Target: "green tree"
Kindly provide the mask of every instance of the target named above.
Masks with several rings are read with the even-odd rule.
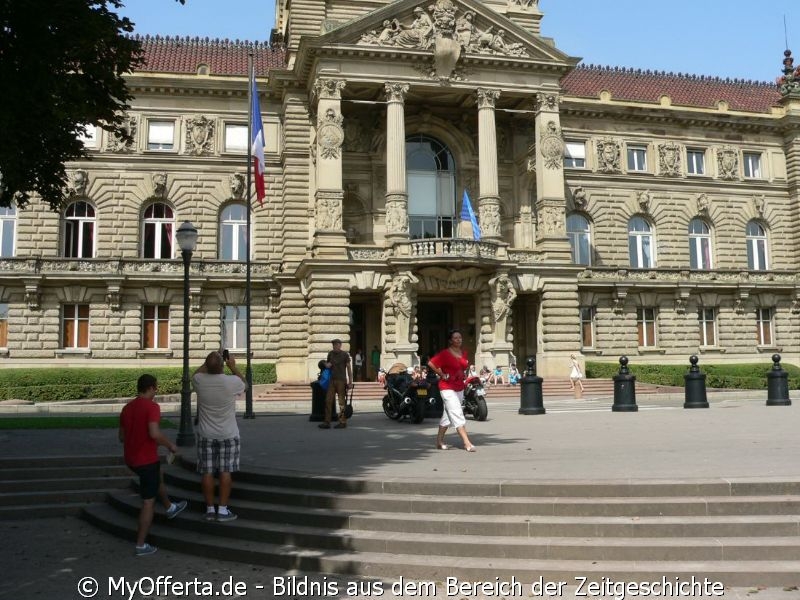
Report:
[[[85,125],[92,124],[125,137],[123,114],[131,97],[123,76],[142,64],[141,44],[126,35],[133,31],[134,23],[113,11],[122,5],[121,0],[0,0],[0,147],[0,206],[27,205],[33,192],[57,210],[65,198],[66,175],[65,162],[86,158],[87,154],[78,136],[86,132]]]

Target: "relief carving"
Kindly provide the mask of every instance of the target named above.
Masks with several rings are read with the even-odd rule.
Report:
[[[151,176],[153,191],[153,196],[163,198],[166,196],[167,182],[167,174],[164,172],[160,172],[154,173]]]
[[[652,196],[651,192],[649,190],[645,190],[637,193],[637,202],[640,210],[644,213],[649,213],[651,208]]]
[[[660,173],[665,176],[681,176],[681,146],[674,143],[667,143],[658,146],[659,154]]]
[[[244,195],[246,182],[245,179],[245,175],[241,173],[233,173],[229,175],[229,182],[231,198],[238,199],[242,199]]]
[[[88,185],[88,172],[82,169],[78,169],[73,172],[70,179],[70,184],[68,190],[69,196],[86,196]]]
[[[333,80],[329,79],[319,78],[314,82],[314,92],[318,98],[329,99],[341,99],[341,91],[346,86],[346,82],[341,80]]]
[[[316,229],[319,231],[340,231],[342,228],[342,206],[341,199],[336,195],[330,195],[320,194],[317,199],[316,206]]]
[[[738,150],[730,146],[726,146],[718,149],[717,154],[719,177],[724,180],[737,180],[739,176],[738,170],[739,166],[738,155]]]
[[[572,195],[574,205],[576,209],[582,210],[586,210],[588,204],[588,200],[585,188],[580,186],[573,190]]]
[[[387,234],[392,235],[406,235],[408,231],[407,202],[405,196],[401,195],[387,195],[386,200],[386,222]]]
[[[108,151],[119,153],[131,152],[133,149],[137,132],[137,119],[134,117],[129,117],[123,121],[121,128],[125,135],[119,135],[115,133],[110,133],[107,137],[107,142],[106,147]]]
[[[480,223],[482,234],[486,237],[500,237],[500,211],[498,203],[488,204],[482,201],[480,204]]]
[[[204,116],[200,116],[187,119],[186,144],[186,154],[197,156],[202,156],[211,154],[213,145],[214,121],[211,120]]]
[[[563,159],[565,147],[561,134],[554,121],[547,121],[546,129],[542,132],[539,145],[544,161],[545,167],[551,169],[560,169],[563,165]]]
[[[765,213],[766,209],[766,198],[764,194],[754,194],[752,198],[752,204],[755,211],[760,218],[764,218]]]
[[[708,196],[704,193],[700,193],[696,198],[697,210],[698,214],[702,214],[707,215],[710,208],[711,202]]]
[[[340,149],[344,140],[343,119],[342,115],[337,113],[333,108],[328,108],[318,124],[317,140],[320,150],[320,154],[323,159],[338,159],[340,155]]]
[[[620,143],[611,138],[605,138],[597,141],[596,145],[597,151],[597,156],[598,170],[604,173],[621,173],[621,148]]]

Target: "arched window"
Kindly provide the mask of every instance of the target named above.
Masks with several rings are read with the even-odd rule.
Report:
[[[753,220],[747,223],[746,233],[746,237],[748,264],[748,269],[753,270],[768,270],[767,235],[765,229],[757,222]]]
[[[578,213],[573,213],[567,217],[566,225],[567,233],[571,247],[573,263],[581,265],[591,265],[591,237],[589,221],[582,215]]]
[[[411,239],[430,238],[453,238],[455,222],[455,168],[452,156],[447,148],[435,139],[420,134],[406,138],[406,154],[409,227],[409,235]]]
[[[630,266],[633,268],[653,268],[655,263],[654,256],[653,233],[650,225],[644,218],[636,216],[630,219],[628,227],[629,237],[629,250]]]
[[[710,228],[704,220],[697,218],[690,220],[688,231],[690,258],[690,268],[695,269],[706,270],[712,268],[711,237]]]
[[[13,257],[15,254],[16,232],[16,209],[13,207],[0,208],[0,257]]]
[[[173,258],[175,223],[173,209],[163,202],[155,202],[146,208],[143,215],[143,231],[142,238],[143,242],[142,253],[142,258],[159,259],[169,259]]]
[[[218,256],[219,260],[235,261],[246,260],[247,240],[247,208],[244,203],[228,204],[220,213],[219,232],[219,245]]]
[[[64,257],[71,258],[94,258],[95,246],[95,234],[96,218],[94,206],[84,201],[77,201],[70,204],[65,210],[64,223]]]

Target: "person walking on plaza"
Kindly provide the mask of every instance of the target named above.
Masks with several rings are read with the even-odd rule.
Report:
[[[579,387],[581,394],[584,390],[584,386],[582,382],[583,375],[581,371],[579,362],[577,360],[576,354],[572,353],[570,356],[570,375],[571,387],[572,391],[575,391],[576,382]]]
[[[338,394],[339,410],[339,421],[335,428],[340,429],[347,428],[347,419],[345,412],[347,390],[352,387],[353,375],[349,352],[342,351],[342,342],[339,338],[332,340],[332,349],[327,355],[326,366],[331,369],[331,378],[326,397],[324,422],[318,426],[323,429],[329,429],[333,410],[334,399]]]
[[[246,389],[245,377],[237,369],[235,360],[231,355],[226,359],[218,352],[211,352],[201,367],[192,376],[193,387],[197,395],[197,472],[201,474],[201,488],[206,504],[205,520],[223,522],[235,520],[238,516],[227,508],[232,488],[232,473],[238,472],[241,446],[236,416],[236,400]],[[219,503],[215,512],[215,475],[219,480]],[[226,363],[232,375],[223,374]]]
[[[156,495],[165,508],[167,519],[173,519],[187,507],[187,501],[172,503],[166,492],[160,468],[160,460],[158,454],[158,446],[163,446],[173,453],[177,453],[178,449],[160,430],[161,411],[159,406],[154,400],[157,390],[157,379],[151,375],[144,374],[137,380],[137,397],[127,403],[120,414],[119,439],[124,446],[124,459],[127,466],[139,476],[139,490],[142,501],[139,519],[135,552],[138,557],[156,552],[157,548],[147,543],[146,538],[152,524]]]
[[[462,410],[463,394],[465,387],[465,373],[469,366],[469,362],[466,351],[462,347],[463,339],[462,334],[459,330],[455,329],[450,332],[448,339],[448,347],[437,354],[428,361],[429,368],[439,376],[439,389],[444,405],[444,409],[439,426],[436,443],[437,449],[445,450],[450,447],[444,443],[444,436],[449,426],[453,426],[460,437],[467,452],[475,452],[476,448],[469,440],[465,426],[466,421]]]
[[[381,355],[377,345],[374,345],[370,357],[370,361],[374,372],[376,380],[380,369],[380,361]]]

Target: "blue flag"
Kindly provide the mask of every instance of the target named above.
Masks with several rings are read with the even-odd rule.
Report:
[[[480,241],[481,237],[481,231],[475,214],[472,208],[468,194],[466,190],[464,190],[460,218],[463,221],[469,221],[472,227],[473,237],[474,241]]]

